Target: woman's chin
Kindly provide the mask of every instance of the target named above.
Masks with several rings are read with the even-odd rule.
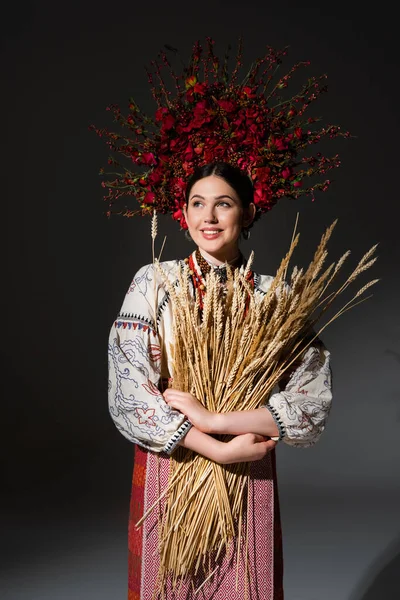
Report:
[[[220,240],[216,239],[217,240],[198,240],[197,244],[200,250],[210,254],[223,252],[225,247],[227,247],[228,246],[222,242],[224,241]]]

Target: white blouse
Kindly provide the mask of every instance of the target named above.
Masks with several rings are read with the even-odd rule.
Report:
[[[168,293],[159,274],[155,270],[152,263],[141,268],[135,275],[125,297],[121,310],[111,328],[108,342],[109,374],[108,393],[110,414],[117,428],[128,440],[152,451],[171,453],[179,441],[187,432],[191,425],[181,413],[169,407],[164,400],[158,386],[161,378],[173,377],[173,366],[170,348],[173,343],[172,320],[172,309]],[[330,411],[332,396],[332,383],[329,351],[318,337],[304,353],[282,389],[271,394],[264,405],[271,413],[280,430],[280,439],[291,446],[306,447],[316,443],[323,431]],[[254,273],[255,293],[263,296],[273,281],[272,277]],[[183,262],[175,260],[160,263],[172,282],[176,282],[178,270]]]

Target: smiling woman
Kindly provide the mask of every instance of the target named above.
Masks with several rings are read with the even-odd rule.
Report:
[[[168,214],[189,232],[197,247],[188,258],[146,265],[135,275],[109,335],[109,403],[111,416],[120,432],[136,445],[129,532],[129,600],[281,600],[283,596],[282,545],[274,450],[279,439],[290,446],[305,447],[315,444],[323,432],[332,401],[330,355],[319,338],[295,329],[300,339],[298,353],[283,377],[273,353],[284,344],[275,337],[277,320],[288,340],[296,310],[288,313],[298,301],[297,287],[293,306],[285,301],[286,270],[278,293],[276,278],[251,271],[239,249],[240,236],[247,237],[252,224],[284,197],[294,199],[330,188],[327,172],[341,164],[337,154],[331,157],[313,149],[318,142],[349,137],[350,133],[311,114],[310,107],[326,89],[326,75],[308,77],[291,96],[286,90],[297,82],[296,73],[309,66],[309,61],[297,62],[283,74],[280,68],[288,49],[274,50],[271,46],[246,69],[240,39],[232,66],[230,48],[221,57],[214,52],[214,40],[206,37],[206,50],[200,41],[195,42],[188,62],[172,46],[166,46],[148,70],[148,81],[157,107],[152,116],[143,113],[132,97],[126,116],[115,103],[109,107],[118,131],[92,126],[112,153],[103,172],[107,215]],[[203,463],[220,481],[243,468],[249,474],[241,487],[246,506],[238,518],[231,518],[222,540],[234,542],[220,550],[220,538],[202,512],[190,521],[189,496],[201,505],[207,484],[202,472],[178,480],[185,488],[169,490],[176,464]],[[181,385],[187,373],[193,373],[194,355],[190,353],[199,321],[214,340],[220,341],[215,325],[227,306],[226,322],[234,333],[252,319],[254,339],[235,337],[243,343],[235,347],[227,334],[223,351],[229,360],[218,385],[225,385],[230,397],[218,397],[229,404],[206,404],[215,391],[205,387],[214,375],[207,356],[194,366],[205,386]],[[212,516],[222,521],[229,514],[230,488],[225,495],[229,502],[213,504]],[[269,368],[274,369],[276,388],[263,386]],[[248,379],[253,363],[261,367],[261,380]],[[242,398],[230,386],[240,371]],[[182,507],[182,517],[169,522],[173,506]],[[245,289],[246,299],[234,305],[235,290]],[[259,325],[262,318],[272,329],[271,339]],[[186,322],[188,304],[198,312]],[[182,289],[186,295],[180,311],[176,311]],[[189,541],[204,539],[203,551]],[[248,366],[241,364],[247,347]],[[185,543],[175,544],[175,531]],[[269,306],[278,306],[272,319]],[[214,501],[213,486],[206,497]],[[182,348],[181,362],[173,361]],[[165,538],[171,542],[166,551]],[[184,321],[190,326],[179,329]]]
[[[238,240],[242,231],[250,226],[254,219],[256,210],[253,200],[253,192],[251,180],[231,166],[223,163],[219,163],[199,168],[189,181],[186,194],[186,201],[183,210],[187,226],[191,237],[198,247],[203,257],[219,265],[236,260],[239,256]]]
[[[129,600],[194,600],[201,587],[202,598],[241,600],[247,594],[256,600],[281,600],[283,596],[283,566],[279,507],[275,461],[275,446],[279,440],[296,447],[309,447],[319,439],[329,414],[332,396],[329,352],[317,337],[279,386],[279,391],[266,396],[264,405],[256,409],[216,413],[208,411],[199,398],[173,387],[174,365],[172,350],[174,343],[174,315],[170,293],[158,270],[151,264],[140,269],[134,277],[117,318],[111,329],[109,343],[109,403],[111,416],[120,432],[136,445],[129,533]],[[160,562],[157,550],[160,546],[159,533],[165,499],[160,503],[160,510],[150,512],[139,529],[135,526],[153,505],[157,505],[161,491],[167,489],[171,457],[179,445],[220,464],[250,463],[246,516],[242,523],[235,523],[237,543],[215,558],[212,574],[202,569],[186,576],[175,589],[173,576],[162,590],[158,589]],[[179,285],[182,270],[189,264],[191,295],[199,299],[200,310],[207,298],[206,276],[213,268],[220,278],[221,291],[226,287],[226,263],[245,274],[256,298],[263,298],[272,284],[272,277],[245,270],[245,260],[238,247],[241,233],[249,228],[257,217],[250,178],[238,168],[224,163],[214,163],[197,169],[187,183],[183,213],[191,236],[198,248],[186,259],[163,262],[160,266],[173,286]],[[230,438],[219,438],[217,434],[229,434]],[[239,542],[246,538],[246,551]],[[167,381],[172,385],[166,389],[162,383]]]

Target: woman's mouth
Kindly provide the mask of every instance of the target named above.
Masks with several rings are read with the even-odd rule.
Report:
[[[217,238],[222,232],[221,230],[215,229],[209,229],[205,230],[201,230],[201,232],[204,238],[208,240],[211,240]]]

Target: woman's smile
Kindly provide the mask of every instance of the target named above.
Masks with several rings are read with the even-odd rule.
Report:
[[[208,229],[202,229],[200,230],[206,240],[212,240],[217,238],[222,232],[222,231],[223,230],[214,228],[210,229],[206,228]]]

